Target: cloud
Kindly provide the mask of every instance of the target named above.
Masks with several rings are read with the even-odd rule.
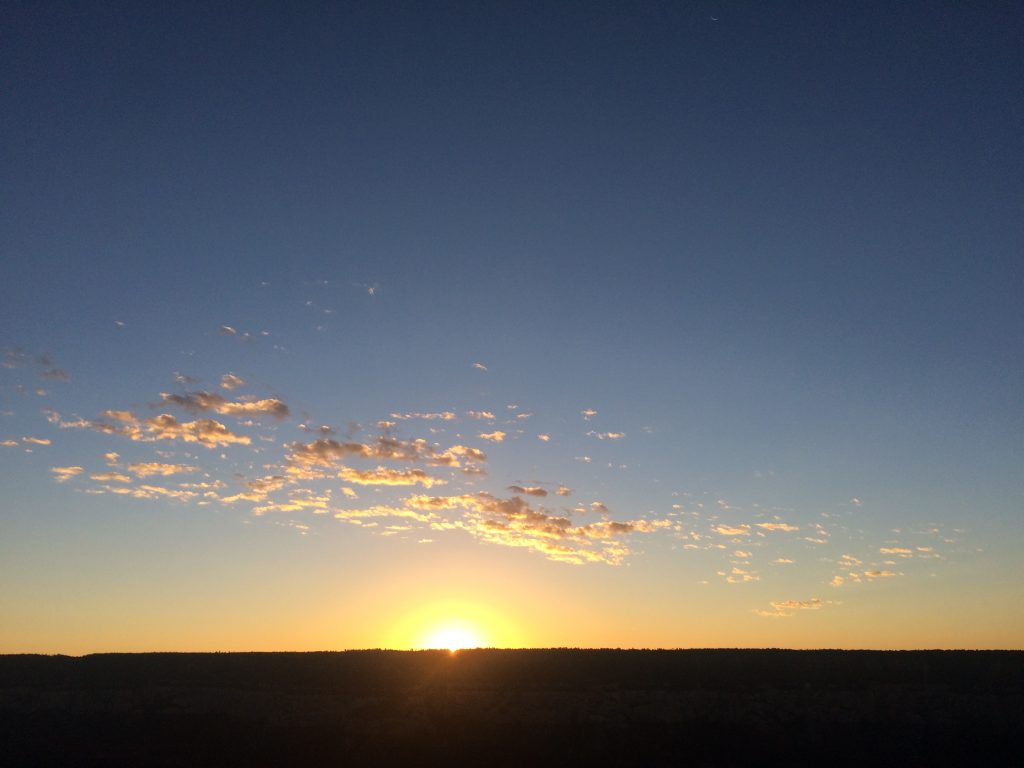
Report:
[[[153,476],[161,476],[165,477],[177,474],[184,474],[197,472],[199,468],[187,465],[155,462],[147,462],[145,463],[130,463],[126,466],[128,471],[142,478]],[[107,455],[117,457],[117,454],[109,454]]]
[[[560,485],[556,491],[556,495],[561,496],[568,496],[572,494],[572,489],[564,485]]]
[[[21,439],[22,443],[36,445],[44,446],[48,446],[52,444],[52,440],[45,438],[38,438],[30,436],[22,436]]]
[[[839,587],[843,584],[845,580],[843,576],[839,575],[835,575],[831,581],[830,584],[835,587]]]
[[[290,480],[282,475],[271,475],[252,480],[245,483],[247,487],[258,493],[265,494],[279,490],[287,485]]]
[[[471,366],[475,369],[487,372],[488,370],[487,366],[480,362],[474,362]]]
[[[757,523],[757,527],[770,531],[778,531],[789,532],[798,531],[800,527],[784,523]]]
[[[507,436],[506,433],[500,430],[489,433],[480,433],[478,438],[494,442],[503,442]]]
[[[209,448],[238,444],[249,445],[252,440],[247,436],[234,434],[223,424],[211,419],[201,419],[190,422],[178,422],[176,418],[168,413],[147,419],[140,419],[129,411],[117,411],[109,410],[101,414],[101,419],[87,424],[93,429],[106,434],[117,434],[127,437],[133,441],[150,442],[164,440],[180,440],[187,443],[196,443]]]
[[[886,570],[870,570],[864,572],[864,576],[870,579],[887,578],[895,577],[899,575],[895,572]]]
[[[385,460],[420,462],[435,466],[461,467],[463,461],[474,463],[486,461],[486,455],[480,450],[460,445],[455,445],[443,451],[421,439],[406,441],[383,435],[370,443],[342,442],[332,439],[321,439],[308,443],[293,443],[288,461],[300,467],[321,466],[329,467],[341,460],[350,457]]]
[[[625,433],[619,432],[598,432],[591,430],[586,433],[586,434],[599,440],[615,440],[625,438]]]
[[[716,526],[713,530],[721,535],[730,536],[742,536],[749,535],[751,526],[744,524],[737,526],[722,525]]]
[[[431,524],[436,529],[459,528],[484,541],[505,546],[529,548],[553,560],[575,564],[591,562],[620,563],[630,552],[621,537],[634,533],[650,533],[672,525],[670,521],[654,520],[612,521],[606,520],[586,525],[574,526],[568,518],[532,506],[518,495],[504,500],[485,492],[455,496],[412,496],[405,500],[406,507],[425,512],[438,513],[460,511],[463,517],[452,519],[448,514]]]
[[[233,390],[245,385],[245,381],[236,375],[230,373],[222,375],[220,385],[224,390]]]
[[[268,415],[282,420],[290,414],[287,405],[275,398],[256,400],[229,401],[219,394],[200,391],[181,395],[161,393],[162,402],[173,404],[183,408],[193,414],[210,411],[222,415],[230,415],[239,417],[248,416]]]
[[[408,413],[389,413],[390,418],[398,420],[410,420],[414,419],[425,420],[431,420],[452,421],[456,419],[456,414],[451,411],[444,411],[440,412],[432,412],[424,413],[420,412]]]
[[[400,507],[384,505],[376,505],[371,507],[359,509],[349,509],[337,511],[333,517],[341,520],[352,521],[377,518],[392,518],[409,519],[424,523],[430,523],[439,519],[435,513],[420,511],[406,507]]]
[[[597,411],[593,409],[588,408],[581,411],[580,414],[583,416],[584,420],[589,420],[594,417],[598,415]]]
[[[110,482],[129,483],[133,480],[130,476],[116,472],[105,472],[101,473],[91,474],[89,479],[100,482]]]
[[[512,485],[507,488],[514,493],[518,494],[527,495],[538,497],[545,497],[548,495],[548,491],[539,487],[525,487],[516,485]]]
[[[50,471],[52,472],[56,481],[60,483],[63,483],[83,473],[84,469],[79,466],[68,466],[64,467],[52,467]]]
[[[913,556],[913,552],[911,549],[900,547],[880,547],[879,552],[883,554],[893,554],[908,558]]]
[[[40,373],[40,377],[47,380],[65,381],[64,382],[70,381],[70,375],[65,371],[61,369],[51,367]]]
[[[484,410],[485,411],[479,411],[471,410],[466,412],[467,416],[473,419],[490,420],[495,419],[495,415],[492,412]]]
[[[855,497],[850,499],[850,503],[855,506],[860,507],[863,503],[861,499]]]
[[[824,601],[819,598],[813,598],[808,600],[795,600],[773,601],[770,604],[773,610],[778,613],[790,613],[794,611],[815,611],[832,604],[832,601]]]
[[[550,435],[546,434],[540,434],[536,437],[543,442],[549,442],[551,438],[550,439]]]
[[[18,441],[7,439],[0,442],[0,446],[7,447],[14,447],[19,445]]]
[[[446,484],[446,480],[431,476],[421,469],[397,470],[379,466],[375,469],[364,471],[343,467],[339,472],[338,477],[348,482],[365,485],[404,486],[421,485],[426,488]]]
[[[253,507],[251,511],[255,516],[261,516],[268,512],[280,512],[284,513],[310,511],[316,514],[324,514],[328,512],[331,500],[329,495],[317,495],[305,489],[300,489],[293,492],[286,501],[278,502],[272,501],[260,506]]]
[[[772,561],[775,564],[785,565],[786,564],[792,564],[796,561],[786,558],[778,558]]]

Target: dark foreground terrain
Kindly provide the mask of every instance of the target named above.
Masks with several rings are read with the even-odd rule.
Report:
[[[537,765],[928,765],[1024,766],[1024,652],[891,652],[699,650],[672,651],[556,650],[481,650],[450,653],[376,651],[294,654],[152,654],[73,657],[0,656],[0,763],[7,766],[434,765],[528,766]]]

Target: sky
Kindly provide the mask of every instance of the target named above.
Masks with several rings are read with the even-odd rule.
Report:
[[[1011,3],[440,3],[156,4],[2,3],[0,15],[0,652],[287,650],[485,646],[553,647],[1024,648],[1024,282],[1024,10]]]

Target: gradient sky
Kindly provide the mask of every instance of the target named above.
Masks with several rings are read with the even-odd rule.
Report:
[[[0,651],[287,650],[425,646],[436,631],[465,625],[481,644],[508,646],[1024,647],[1024,301],[1024,11],[1015,3],[702,3],[220,4],[3,3],[0,48]]]

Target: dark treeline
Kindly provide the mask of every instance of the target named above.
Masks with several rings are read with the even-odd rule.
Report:
[[[83,657],[0,656],[0,739],[8,765],[526,765],[549,764],[628,765],[762,765],[773,762],[826,761],[833,765],[1024,765],[1024,652],[1000,651],[574,650],[576,649],[394,652],[169,654],[102,654]]]

